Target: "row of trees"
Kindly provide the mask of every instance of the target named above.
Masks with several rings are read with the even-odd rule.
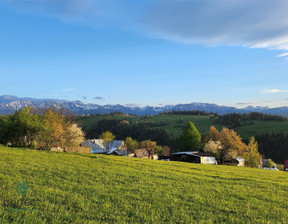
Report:
[[[133,140],[131,137],[127,137],[125,141],[128,151],[132,152],[135,149],[143,148],[148,149],[149,154],[153,155],[155,153],[162,156],[169,156],[170,154],[170,147],[166,146],[161,147],[163,146],[157,145],[157,141],[146,140],[139,142],[137,140]]]
[[[2,144],[10,143],[14,146],[39,148],[44,149],[48,149],[52,147],[77,146],[84,140],[84,132],[66,116],[62,114],[58,111],[52,108],[46,110],[41,113],[35,111],[30,107],[26,107],[16,112],[12,115],[0,118],[0,140]]]
[[[288,119],[285,117],[280,115],[272,114],[268,114],[256,112],[244,113],[229,113],[222,115],[221,115],[217,113],[210,112],[212,113],[208,113],[204,111],[194,110],[190,111],[172,111],[160,113],[160,115],[162,114],[166,114],[187,115],[195,115],[208,116],[217,118],[216,122],[226,125],[227,124],[232,124],[236,123],[240,121],[250,121],[254,120],[269,121],[285,121]]]
[[[220,162],[224,162],[231,161],[235,160],[237,157],[241,157],[245,159],[245,164],[252,167],[257,167],[260,163],[262,157],[258,151],[258,143],[256,142],[254,136],[250,138],[248,145],[244,143],[239,135],[232,129],[224,128],[220,132],[213,126],[211,126],[207,135],[206,136],[204,141],[205,145],[203,149],[204,152],[214,155],[216,159]]]
[[[202,145],[204,145],[203,151],[215,157],[219,163],[229,162],[233,162],[237,157],[241,157],[245,159],[245,164],[252,167],[256,167],[260,164],[261,156],[258,150],[258,143],[256,142],[254,137],[252,136],[247,146],[240,137],[233,129],[223,128],[220,133],[215,126],[211,126],[202,143],[201,140],[201,135],[192,122],[189,122],[186,126],[180,138],[180,149],[183,151],[197,150]]]

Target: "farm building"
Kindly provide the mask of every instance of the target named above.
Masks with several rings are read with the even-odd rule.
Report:
[[[262,167],[260,168],[271,170],[279,171],[279,170],[276,165],[276,163],[274,163],[271,159],[266,159],[262,159]],[[273,166],[269,167],[268,162],[269,164],[269,160],[271,161],[272,165]]]
[[[91,148],[87,147],[63,147],[65,148],[57,147],[53,147],[49,150],[52,152],[66,152],[81,153],[90,154],[91,152]]]
[[[134,152],[134,156],[138,158],[148,158],[149,153],[148,152],[146,149],[135,149]]]
[[[121,140],[114,140],[110,142],[107,144],[104,143],[106,142],[102,139],[90,139],[82,142],[81,145],[83,147],[88,147],[92,149],[91,153],[103,154],[112,155],[127,155],[128,153],[126,144]]]
[[[141,158],[147,158],[148,160],[149,156],[149,153],[147,149],[143,148],[144,149],[135,149],[134,152],[134,157]],[[155,154],[150,156],[152,157],[151,159],[157,160],[158,158],[158,156],[159,155]]]
[[[237,166],[244,167],[245,165],[245,159],[241,158],[242,157],[238,157],[235,159],[236,161]]]
[[[182,152],[172,153],[171,156],[171,160],[174,161],[179,161],[195,163],[210,164],[217,164],[217,162],[215,158],[203,153],[196,152],[192,152],[188,151],[189,152]]]

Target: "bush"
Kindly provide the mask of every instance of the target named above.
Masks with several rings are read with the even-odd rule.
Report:
[[[284,171],[284,165],[282,164],[277,164],[277,168],[281,171]]]
[[[264,167],[271,168],[273,167],[275,163],[270,159],[268,159],[265,164]]]

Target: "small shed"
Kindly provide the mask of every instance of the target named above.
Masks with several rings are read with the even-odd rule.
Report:
[[[63,148],[59,147],[52,147],[50,150],[50,151],[55,152],[62,152],[65,150]]]
[[[147,150],[145,149],[135,149],[134,152],[135,157],[140,158],[147,158],[148,159],[149,154]]]
[[[135,149],[134,152],[134,156],[138,158],[147,158],[148,160],[149,156],[149,153],[147,149],[143,148],[141,149]],[[150,155],[150,159],[157,160],[158,160],[158,154],[153,154],[155,155]]]
[[[192,151],[188,151],[186,152],[180,152],[172,153],[171,156],[171,160],[174,161],[178,161],[194,163],[211,164],[216,165],[217,163],[216,159],[215,158],[203,153]]]
[[[237,165],[237,166],[244,167],[245,165],[245,159],[240,157],[236,157],[236,160],[235,158]]]

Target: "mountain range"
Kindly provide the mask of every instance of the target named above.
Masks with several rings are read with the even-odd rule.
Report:
[[[16,96],[8,95],[0,96],[0,114],[11,114],[16,111],[24,107],[29,106],[35,107],[39,108],[48,107],[64,108],[69,110],[78,115],[99,114],[107,114],[113,112],[119,112],[132,114],[139,115],[154,115],[158,114],[162,112],[175,111],[188,111],[197,110],[204,111],[208,113],[212,112],[220,114],[233,113],[240,113],[259,112],[269,114],[275,114],[284,116],[288,117],[288,107],[283,106],[283,107],[272,108],[266,107],[259,107],[247,106],[249,107],[238,109],[240,108],[225,106],[220,106],[215,104],[205,103],[199,103],[181,104],[158,107],[149,106],[141,107],[136,106],[132,107],[128,106],[124,106],[119,104],[115,105],[111,105],[85,104],[80,101],[73,101],[53,99],[44,99],[26,98],[28,97],[21,98]]]

